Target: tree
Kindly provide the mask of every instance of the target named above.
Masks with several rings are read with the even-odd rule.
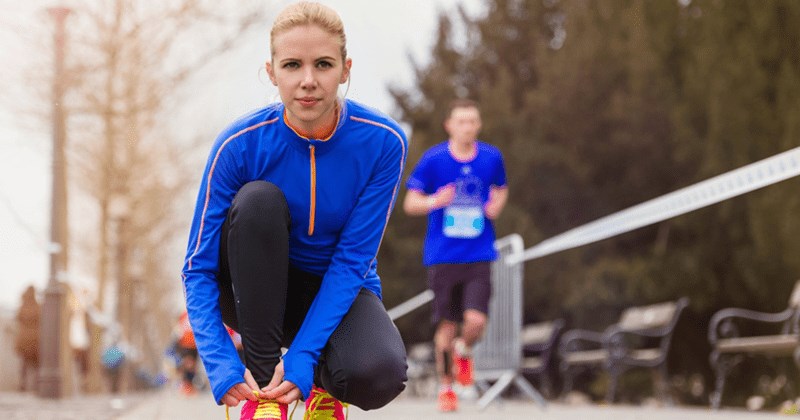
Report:
[[[174,126],[171,116],[180,108],[181,88],[192,82],[191,76],[233,48],[235,40],[265,18],[267,8],[255,2],[223,4],[202,0],[174,0],[153,4],[124,0],[101,2],[87,0],[74,4],[69,31],[72,35],[69,58],[70,77],[67,111],[70,116],[68,160],[72,169],[71,180],[78,188],[77,203],[84,211],[79,230],[98,233],[77,238],[84,265],[96,265],[97,292],[94,306],[100,311],[114,310],[121,327],[121,338],[135,350],[128,356],[143,369],[155,372],[160,368],[161,354],[168,341],[172,320],[178,312],[173,295],[177,287],[180,255],[170,251],[187,229],[176,214],[185,211],[181,199],[196,182],[186,165],[191,162],[199,134]],[[103,333],[95,326],[90,359],[90,391],[101,390],[99,359]],[[130,370],[124,378],[123,388],[134,387]]]
[[[563,231],[798,145],[798,104],[800,81],[800,4],[783,0],[754,3],[735,3],[707,0],[650,2],[642,0],[590,1],[487,0],[487,15],[442,17],[429,64],[415,66],[417,79],[412,87],[391,89],[405,121],[413,128],[409,163],[412,167],[422,150],[445,138],[440,126],[446,104],[455,96],[467,96],[483,104],[484,129],[480,136],[499,146],[505,154],[511,192],[508,209],[498,222],[498,234],[519,232],[529,246]],[[616,320],[624,307],[690,296],[692,304],[686,318],[694,321],[678,327],[682,350],[672,353],[674,371],[709,373],[704,355],[708,348],[704,320],[722,306],[745,306],[763,310],[784,308],[799,268],[796,179],[617,237],[526,263],[525,315],[528,320],[564,317],[578,327],[601,328]],[[423,228],[388,231],[386,242],[401,276],[425,277],[416,269]],[[409,278],[384,272],[385,283],[409,284]],[[463,34],[452,34],[452,30],[463,26]]]

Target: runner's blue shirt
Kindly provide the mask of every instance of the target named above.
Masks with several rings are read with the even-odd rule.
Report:
[[[506,172],[501,152],[497,147],[480,141],[476,141],[477,152],[472,160],[464,161],[457,160],[449,151],[448,142],[446,141],[432,147],[424,153],[406,183],[407,189],[418,191],[426,195],[436,193],[438,189],[448,184],[454,184],[456,188],[455,198],[449,206],[429,212],[427,229],[423,251],[423,265],[428,266],[439,264],[453,264],[492,261],[498,257],[494,247],[495,233],[492,221],[484,216],[484,207],[488,200],[491,187],[506,188]]]
[[[265,180],[277,185],[284,193],[290,210],[291,226],[289,249],[290,263],[302,270],[322,277],[322,284],[295,339],[283,358],[286,380],[293,382],[307,399],[313,382],[313,374],[323,347],[363,287],[382,297],[376,257],[400,185],[408,147],[406,136],[396,122],[384,114],[351,100],[341,103],[338,125],[328,140],[306,139],[284,122],[284,104],[273,104],[248,114],[227,127],[214,142],[200,185],[182,275],[189,317],[202,361],[206,370],[215,400],[219,403],[229,388],[243,381],[245,369],[222,322],[217,281],[220,237],[221,229],[234,196],[243,185],[253,180]]]

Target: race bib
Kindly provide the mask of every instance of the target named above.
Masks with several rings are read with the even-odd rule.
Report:
[[[457,238],[473,238],[477,237],[483,232],[484,226],[484,216],[482,206],[466,206],[452,205],[444,209],[444,214],[443,233],[446,237]]]

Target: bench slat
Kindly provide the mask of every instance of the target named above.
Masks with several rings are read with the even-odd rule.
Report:
[[[727,339],[722,339],[717,342],[716,349],[721,353],[757,353],[780,354],[791,354],[797,347],[800,342],[800,337],[795,334],[788,334],[786,335],[777,335],[733,338]]]
[[[564,360],[570,364],[589,364],[600,363],[606,360],[608,354],[607,350],[599,349],[597,350],[577,351],[568,353],[564,356]]]
[[[630,308],[624,311],[618,324],[621,329],[626,330],[639,330],[656,327],[664,326],[668,324],[672,321],[676,310],[676,306],[675,302],[667,302],[641,307],[636,307]]]

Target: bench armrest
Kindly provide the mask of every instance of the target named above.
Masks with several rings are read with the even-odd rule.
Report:
[[[569,353],[583,349],[586,345],[595,348],[601,348],[603,341],[603,333],[593,331],[577,329],[573,329],[564,333],[560,341],[558,349],[559,355],[565,355]]]
[[[626,356],[631,350],[635,350],[638,346],[631,343],[635,343],[637,338],[652,338],[661,339],[661,347],[665,347],[667,343],[664,339],[670,336],[674,328],[670,325],[651,328],[634,330],[621,328],[615,324],[606,329],[603,335],[603,346],[608,352],[610,359],[620,359]]]
[[[736,320],[746,320],[764,323],[780,324],[792,319],[791,331],[783,331],[783,333],[798,332],[798,313],[794,308],[789,308],[781,312],[775,313],[762,312],[740,308],[726,308],[715,313],[710,320],[708,335],[709,341],[712,345],[717,343],[720,338],[739,337],[738,327],[734,324]]]

